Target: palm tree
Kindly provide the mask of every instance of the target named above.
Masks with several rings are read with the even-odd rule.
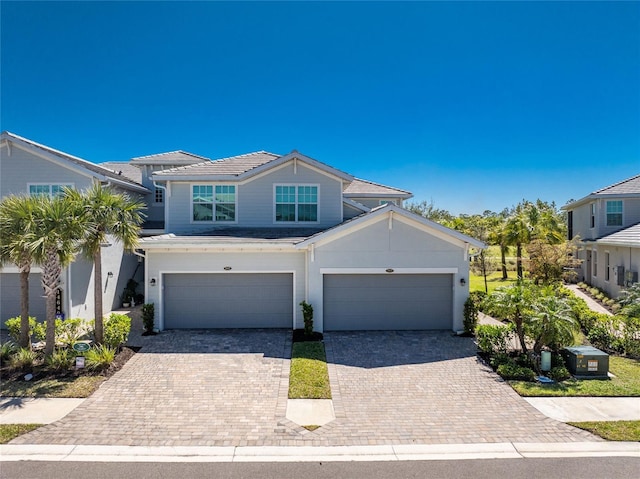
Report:
[[[0,244],[0,264],[14,263],[18,268],[20,279],[21,303],[21,313],[19,345],[23,348],[31,348],[29,321],[29,277],[33,259],[29,246],[25,240],[25,233],[34,227],[34,209],[37,199],[29,196],[12,196],[5,197],[0,204],[0,236],[2,240]]]
[[[534,300],[535,292],[535,288],[530,282],[519,279],[515,284],[498,288],[489,297],[489,304],[496,315],[513,323],[522,349],[523,353],[527,354],[528,350],[526,342],[526,323]]]
[[[46,338],[45,355],[49,356],[53,353],[55,345],[55,337],[56,293],[59,287],[62,270],[72,262],[78,250],[78,241],[89,227],[85,224],[83,216],[74,203],[70,201],[65,195],[53,197],[38,196],[34,202],[32,227],[26,231],[24,241],[28,248],[35,263],[42,267],[42,283],[46,299]]]
[[[523,279],[522,254],[522,245],[530,242],[532,237],[533,225],[536,220],[537,212],[532,204],[528,201],[524,201],[518,204],[512,214],[507,220],[504,232],[506,243],[516,246],[517,275],[518,279]]]
[[[562,347],[573,344],[574,334],[579,331],[579,325],[575,318],[571,308],[566,299],[557,295],[555,290],[551,287],[546,287],[542,292],[542,294],[532,306],[532,311],[528,321],[531,336],[535,339],[533,349],[535,354],[539,354],[545,345],[556,351]]]
[[[92,187],[83,193],[76,191],[68,191],[67,196],[83,213],[88,226],[86,233],[81,240],[81,248],[84,255],[93,261],[94,267],[94,299],[95,339],[96,343],[102,343],[104,334],[103,321],[102,262],[102,246],[111,238],[122,243],[125,249],[131,250],[136,247],[141,224],[143,220],[142,210],[145,206],[139,201],[135,200],[124,194],[115,193],[111,188],[105,188],[99,183],[95,183]]]

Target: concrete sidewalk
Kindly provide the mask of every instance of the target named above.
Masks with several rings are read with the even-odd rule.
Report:
[[[524,397],[526,401],[548,417],[563,422],[606,421],[633,420],[640,420],[640,398],[636,397]]]
[[[85,401],[85,399],[71,398],[33,398],[11,397],[0,397],[0,424],[48,424],[60,420]]]

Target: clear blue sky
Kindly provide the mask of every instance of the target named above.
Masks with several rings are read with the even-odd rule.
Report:
[[[1,3],[1,128],[98,163],[179,149],[214,158],[263,149],[283,154],[294,149],[359,177],[411,190],[417,200],[433,200],[436,206],[460,214],[513,206],[522,199],[554,201],[560,204],[640,172],[640,2],[497,3],[271,2],[164,2]]]

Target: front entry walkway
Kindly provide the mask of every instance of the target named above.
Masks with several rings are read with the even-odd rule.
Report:
[[[325,336],[336,419],[315,431],[308,431],[285,418],[289,370],[290,332],[281,330],[220,330],[216,331],[169,331],[156,336],[141,338],[143,349],[93,395],[64,419],[17,438],[11,444],[127,445],[148,446],[325,446],[386,444],[513,443],[600,441],[594,436],[546,417],[521,398],[492,371],[477,360],[473,341],[444,332],[359,332],[329,333]]]

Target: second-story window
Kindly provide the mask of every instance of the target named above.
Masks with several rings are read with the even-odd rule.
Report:
[[[236,201],[235,186],[231,185],[192,185],[192,218],[194,222],[233,222],[236,218]]]
[[[29,195],[34,196],[44,195],[53,197],[62,194],[65,187],[72,187],[72,184],[28,184]]]
[[[591,203],[590,206],[590,228],[594,228],[595,226],[595,203]]]
[[[275,222],[318,222],[318,186],[306,185],[275,185]]]
[[[623,211],[623,203],[620,199],[616,201],[606,201],[606,226],[622,226],[623,222],[623,217],[622,219]]]

